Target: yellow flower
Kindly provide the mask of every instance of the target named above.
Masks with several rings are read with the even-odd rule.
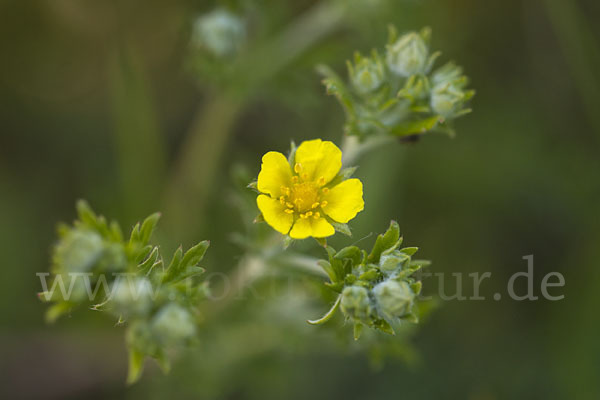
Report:
[[[335,231],[329,220],[340,223],[346,223],[355,217],[364,207],[362,182],[357,179],[332,182],[341,169],[342,151],[332,142],[318,139],[303,142],[296,150],[293,170],[285,156],[278,152],[268,152],[263,156],[261,170],[258,177],[257,187],[260,193],[257,199],[257,204],[266,222],[277,231],[296,239],[303,239],[309,237],[323,238],[333,235]]]

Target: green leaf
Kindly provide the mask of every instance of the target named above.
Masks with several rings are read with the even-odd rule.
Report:
[[[210,245],[210,241],[203,241],[198,244],[187,251],[183,257],[180,269],[184,270],[183,269],[188,267],[197,265],[203,258],[207,250]]]
[[[128,371],[127,384],[130,385],[138,381],[142,374],[143,370],[145,355],[140,351],[130,347],[129,352],[129,364]]]
[[[317,320],[308,320],[307,322],[312,325],[319,325],[324,323],[331,319],[337,310],[339,306],[341,300],[341,296],[342,295],[338,296],[335,302],[331,308],[324,316]]]
[[[89,205],[84,199],[79,199],[76,204],[77,213],[80,221],[86,225],[90,227],[96,227],[97,223],[97,217]]]
[[[341,233],[349,237],[352,237],[352,233],[348,225],[349,224],[334,222],[335,221],[330,221],[330,222],[333,226],[335,230],[336,231]]]
[[[182,247],[180,246],[176,251],[167,269],[165,274],[162,279],[163,283],[173,279],[178,275],[180,271],[180,267],[183,255]]]
[[[368,258],[368,261],[374,263],[378,263],[382,252],[386,250],[391,248],[396,245],[399,239],[400,235],[400,231],[398,223],[395,221],[391,221],[388,230],[383,234],[378,235],[374,246],[371,253]]]
[[[329,277],[332,283],[334,283],[338,281],[337,275],[336,274],[330,263],[324,260],[318,260],[317,263],[326,273]]]
[[[400,250],[401,252],[410,256],[414,255],[418,250],[418,247],[407,247]]]
[[[425,133],[430,130],[434,128],[441,118],[438,115],[431,117],[423,119],[410,121],[398,124],[391,128],[390,131],[391,134],[397,136],[405,136],[415,134],[420,134]]]
[[[149,241],[152,234],[161,216],[161,213],[154,213],[145,219],[141,227],[140,232],[140,240],[142,245],[146,245]]]
[[[356,246],[349,246],[342,249],[335,254],[334,258],[341,260],[346,259],[350,259],[356,265],[360,264],[362,260],[362,253],[360,249]]]

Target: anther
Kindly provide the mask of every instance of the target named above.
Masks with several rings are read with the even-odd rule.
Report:
[[[308,180],[308,175],[307,173],[303,173],[302,176],[302,178],[304,181]]]
[[[284,212],[286,213],[291,214],[295,211],[292,209],[285,209]]]
[[[292,203],[288,202],[284,204],[289,208],[294,208],[294,205]]]
[[[300,173],[302,169],[302,165],[299,163],[295,163],[294,170],[298,175]]]
[[[318,202],[316,202],[312,204],[311,208],[314,209],[318,207],[319,207],[320,203]]]
[[[305,214],[300,214],[300,217],[303,219],[305,219],[309,217]]]
[[[323,186],[325,183],[325,179],[322,175],[321,177],[319,177],[318,181],[318,185],[321,186]]]
[[[313,215],[313,212],[311,211],[306,212],[305,214],[307,218]]]
[[[329,193],[329,188],[323,188],[322,191],[323,194],[325,194]]]
[[[313,216],[314,219],[318,219],[320,218],[320,214],[319,212],[315,212]]]
[[[328,202],[327,201],[323,201],[322,203],[321,201],[321,207],[323,207],[323,208],[327,206],[328,204]]]
[[[295,184],[298,183],[298,176],[292,176],[291,180],[293,181],[291,182]]]
[[[280,196],[279,200],[282,205],[285,205],[285,198],[284,196]]]

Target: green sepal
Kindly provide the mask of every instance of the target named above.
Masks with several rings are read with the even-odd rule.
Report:
[[[127,384],[130,385],[136,383],[139,379],[143,371],[145,356],[145,354],[135,348],[129,347],[129,362],[128,369]]]
[[[335,302],[328,312],[322,317],[320,319],[316,320],[308,320],[307,322],[312,325],[319,325],[324,323],[330,320],[335,314],[339,306],[341,300],[341,296],[342,295],[338,296]]]
[[[354,339],[355,341],[359,340],[360,337],[362,333],[363,327],[363,325],[359,322],[355,322],[354,325]]]

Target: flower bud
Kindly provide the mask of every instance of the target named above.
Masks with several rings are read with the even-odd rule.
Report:
[[[453,117],[462,107],[465,100],[465,94],[462,90],[451,83],[443,83],[433,88],[431,95],[431,99],[430,104],[433,111],[445,118]]]
[[[375,286],[373,290],[378,308],[382,315],[391,318],[398,318],[410,313],[411,311],[415,295],[407,282],[401,281],[387,280]]]
[[[198,45],[207,49],[217,57],[227,57],[235,55],[239,50],[246,36],[246,29],[243,20],[237,16],[223,9],[217,9],[199,18],[194,24],[192,40],[193,44]]]
[[[103,238],[98,234],[92,231],[79,229],[73,229],[60,241],[55,250],[54,259],[55,264],[66,272],[88,272],[97,262],[102,255],[104,248]]]
[[[153,320],[152,325],[153,332],[162,343],[171,344],[177,344],[195,335],[196,331],[196,327],[192,315],[185,309],[174,303],[170,303],[161,308]]]
[[[387,276],[392,275],[397,272],[401,271],[406,261],[410,260],[410,256],[406,254],[396,250],[389,253],[387,251],[382,254],[380,258],[379,266],[381,271]]]
[[[358,320],[366,320],[370,317],[372,310],[371,300],[369,298],[368,292],[366,288],[358,286],[347,286],[342,292],[342,296],[340,304],[342,310],[345,315]]]
[[[146,278],[131,278],[125,276],[117,278],[114,283],[110,295],[110,299],[113,303],[114,307],[114,312],[125,317],[137,315],[144,315],[150,310],[152,303],[152,287],[150,281]]]
[[[357,91],[362,94],[370,93],[380,87],[384,79],[385,72],[384,67],[379,57],[375,54],[373,59],[366,57],[362,58],[358,53],[355,57],[355,63],[353,66],[349,61],[348,64],[349,73],[352,84]]]
[[[423,38],[415,32],[411,32],[402,36],[394,43],[387,46],[387,52],[386,61],[391,71],[403,77],[408,77],[412,75],[424,72],[428,64],[428,47]]]

